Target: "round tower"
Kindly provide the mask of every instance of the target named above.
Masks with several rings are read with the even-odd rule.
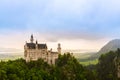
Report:
[[[62,44],[58,43],[58,48],[57,49],[59,54],[61,54],[61,45]]]

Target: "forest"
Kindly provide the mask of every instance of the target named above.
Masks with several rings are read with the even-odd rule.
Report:
[[[118,51],[111,51],[105,54],[103,54],[99,57],[98,64],[94,65],[90,65],[86,66],[81,65],[77,59],[72,55],[69,53],[67,53],[63,55],[59,55],[59,57],[55,65],[50,65],[45,62],[41,59],[37,60],[39,61],[34,61],[28,62],[26,63],[24,59],[21,58],[21,59],[5,61],[1,61],[0,64],[0,80],[120,80],[118,76],[117,77],[118,68],[120,60],[120,49],[116,50]]]

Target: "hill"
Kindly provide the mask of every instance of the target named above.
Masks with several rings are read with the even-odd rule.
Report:
[[[58,60],[57,60],[55,65],[50,65],[45,62],[43,61],[45,60],[40,59],[36,61],[31,61],[26,63],[25,60],[21,59],[14,60],[10,61],[11,60],[7,61],[1,61],[0,64],[0,80],[96,80],[96,78],[92,71],[89,70],[85,67],[84,67],[80,64],[79,63],[72,55],[68,53],[69,54],[59,55],[59,56]]]
[[[120,39],[116,39],[112,40],[109,42],[104,46],[103,46],[97,54],[101,55],[102,54],[106,53],[110,51],[116,51],[119,47],[120,49]]]
[[[107,53],[101,55],[99,58],[97,66],[97,70],[99,77],[100,80],[120,80],[120,78],[118,74],[120,73],[118,68],[119,68],[120,56],[119,52],[120,54],[120,49],[115,50],[117,51],[111,51]]]
[[[110,41],[105,45],[96,53],[92,55],[86,59],[84,60],[89,61],[93,60],[91,61],[93,61],[97,59],[102,55],[100,54],[104,54],[107,53],[111,51],[116,51],[119,47],[120,49],[120,39],[115,39]]]

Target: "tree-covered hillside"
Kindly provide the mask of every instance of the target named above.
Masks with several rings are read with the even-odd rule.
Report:
[[[22,59],[18,59],[18,60],[3,62],[5,61],[0,62],[0,80],[96,80],[92,72],[93,71],[90,71],[85,68],[81,65],[79,63],[72,55],[68,54],[63,54],[65,55],[59,55],[58,62],[57,60],[56,65],[50,65],[45,62],[41,59],[40,59],[37,61],[32,61],[28,63],[27,63]]]
[[[118,79],[117,72],[118,74],[118,66],[120,66],[120,49],[116,50],[118,51],[111,51],[105,54],[102,54],[99,59],[99,64],[98,62],[97,68],[98,78],[101,80],[115,80],[120,80],[120,79]]]
[[[105,54],[102,54],[99,59],[98,62],[98,64],[94,65],[83,66],[78,62],[76,58],[70,54],[59,55],[59,57],[55,65],[50,65],[45,62],[41,59],[40,59],[37,61],[33,61],[26,63],[24,59],[19,59],[11,61],[1,61],[0,64],[0,80],[120,80],[117,75],[118,67],[120,63],[120,49],[116,50],[118,51],[111,51]]]

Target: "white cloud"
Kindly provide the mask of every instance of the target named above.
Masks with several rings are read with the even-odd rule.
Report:
[[[67,47],[74,45],[73,48],[78,43],[83,46],[77,46],[81,48],[83,47],[90,48],[92,44],[96,45],[97,48],[105,42],[107,40],[100,40],[104,38],[104,37],[109,38],[111,38],[111,36],[106,37],[106,36],[103,30],[105,30],[109,29],[108,32],[109,30],[108,35],[111,30],[108,28],[106,29],[105,27],[110,27],[108,26],[107,26],[111,19],[116,20],[116,17],[118,17],[120,13],[120,0],[49,0],[51,1],[47,0],[43,1],[44,0],[1,0],[0,3],[0,10],[6,11],[9,10],[8,12],[12,10],[13,10],[13,12],[17,10],[19,11],[20,9],[20,13],[24,15],[25,16],[19,16],[24,18],[21,19],[27,18],[25,22],[26,32],[25,32],[21,30],[21,32],[12,32],[15,30],[8,31],[8,34],[10,35],[4,35],[0,36],[0,41],[1,45],[3,45],[7,47],[18,47],[18,46],[22,48],[25,41],[25,40],[29,39],[29,36],[30,34],[35,32],[36,36],[37,36],[38,40],[47,42],[47,41],[52,43],[61,41]],[[93,32],[95,31],[94,28],[95,27],[99,27],[96,25],[101,25],[98,29],[96,28],[96,31],[98,30],[102,30],[99,32]],[[77,22],[75,23],[72,24],[73,25],[75,25],[75,26],[71,26],[71,24],[72,23],[69,23],[69,20],[71,20],[71,22]],[[74,30],[74,28],[77,28],[78,28],[79,32],[77,34],[76,31],[78,29]],[[60,32],[56,31],[55,33],[55,31],[57,27],[59,31],[60,28]],[[86,24],[85,26],[81,26],[80,24],[84,24],[82,23]],[[83,41],[83,40],[89,40],[84,42]],[[77,27],[76,26],[77,23],[79,23]],[[67,40],[71,40],[73,41],[68,41],[67,43]],[[78,39],[83,39],[81,40],[76,40]],[[81,28],[78,27],[79,25]],[[71,32],[72,30],[73,32],[73,33]],[[96,41],[96,42],[93,41],[97,40]],[[72,44],[72,45],[70,44],[71,42]],[[105,35],[100,35],[103,34]],[[62,31],[63,29],[63,33]]]
[[[70,49],[90,49],[99,50],[104,44],[105,46],[105,42],[106,43],[111,39],[101,39],[93,41],[89,40],[75,39],[68,39],[70,40],[66,39],[68,40],[59,39],[58,41],[54,42],[49,41],[45,39],[46,35],[42,34],[44,35],[39,35],[39,32],[38,34],[34,34],[34,40],[35,40],[37,39],[39,43],[47,43],[48,45],[49,50],[51,48],[53,48],[55,51],[57,48],[57,44],[60,43],[61,43],[62,47],[63,50]],[[18,33],[14,32],[16,33],[11,33],[11,34],[4,36],[6,35],[0,35],[0,42],[1,46],[0,47],[7,48],[11,48],[22,49],[23,51],[24,47],[25,41],[30,42],[30,34],[26,33]],[[47,36],[48,38],[48,35]]]

